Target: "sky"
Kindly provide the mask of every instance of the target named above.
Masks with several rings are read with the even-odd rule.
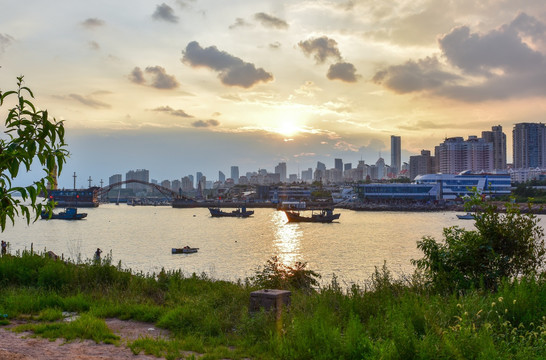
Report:
[[[546,122],[546,7],[543,0],[364,0],[342,1],[314,0],[178,0],[156,1],[0,0],[0,91],[15,89],[17,76],[24,75],[25,85],[34,91],[35,103],[64,124],[70,157],[58,181],[61,187],[72,187],[72,173],[77,172],[77,187],[87,186],[89,176],[95,186],[112,175],[138,169],[149,169],[151,179],[172,180],[200,171],[210,180],[218,180],[218,170],[230,177],[230,166],[238,165],[241,174],[266,168],[271,173],[279,162],[287,162],[288,174],[299,173],[320,161],[332,169],[336,157],[355,166],[360,159],[371,165],[381,156],[390,165],[390,135],[401,136],[402,162],[424,149],[432,150],[447,137],[477,135],[501,124],[508,140],[508,162],[512,157],[512,128],[516,122]],[[41,174],[38,170],[18,177],[21,182]],[[4,119],[8,107],[0,107],[0,116]]]

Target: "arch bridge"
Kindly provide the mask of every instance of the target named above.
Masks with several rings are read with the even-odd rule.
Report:
[[[189,201],[193,201],[194,199],[188,197],[180,194],[168,188],[155,184],[139,180],[131,179],[133,180],[127,180],[115,183],[98,189],[97,194],[100,197],[107,194],[110,191],[117,187],[121,187],[122,185],[127,184],[136,183],[148,186],[156,190],[165,196],[173,199],[181,199]]]

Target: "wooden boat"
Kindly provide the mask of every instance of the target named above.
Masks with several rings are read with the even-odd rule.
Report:
[[[198,252],[199,248],[192,248],[188,246],[186,246],[182,248],[172,248],[172,254],[178,254],[183,253],[187,254],[190,253],[194,253]]]
[[[474,215],[472,213],[468,212],[466,214],[462,215],[458,214],[456,215],[458,219],[468,220],[472,220],[475,219]]]
[[[238,217],[245,218],[250,216],[254,214],[254,210],[246,210],[246,207],[242,207],[235,210],[229,212],[223,211],[219,208],[218,207],[214,208],[210,207],[208,208],[212,217]]]
[[[58,213],[52,213],[50,218],[49,213],[50,212],[44,211],[42,211],[41,216],[42,219],[54,219],[75,220],[80,220],[86,217],[87,217],[87,213],[79,213],[77,212],[77,208],[72,208],[71,207],[64,209],[66,210]]]
[[[301,212],[294,211],[290,211],[286,210],[284,211],[288,219],[288,222],[311,222],[326,223],[330,223],[340,218],[340,214],[334,214],[332,209],[322,209],[317,213],[312,212],[310,216],[304,216],[299,213]]]

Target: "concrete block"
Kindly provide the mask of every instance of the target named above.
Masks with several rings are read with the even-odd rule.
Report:
[[[265,289],[252,292],[250,296],[250,303],[249,312],[255,312],[260,311],[260,308],[263,308],[267,311],[275,311],[279,315],[283,307],[288,308],[291,303],[291,293],[290,291],[274,289]]]

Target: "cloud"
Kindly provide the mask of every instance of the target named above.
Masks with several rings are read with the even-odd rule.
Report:
[[[155,11],[152,16],[153,20],[165,21],[173,23],[177,23],[179,18],[175,15],[174,11],[171,7],[164,3],[160,4],[162,5],[157,5]]]
[[[11,43],[13,40],[13,39],[10,35],[6,34],[1,34],[0,32],[0,54],[2,54],[5,50]]]
[[[235,23],[229,26],[229,29],[233,29],[241,27],[251,27],[252,25],[242,18],[236,18]]]
[[[87,44],[89,44],[89,48],[93,50],[98,50],[100,49],[100,45],[95,41],[91,41]]]
[[[167,74],[164,68],[160,66],[151,66],[146,68],[144,72],[138,67],[135,67],[129,75],[129,79],[134,83],[146,86],[147,82],[145,74],[149,74],[150,80],[149,86],[153,87],[157,89],[173,89],[179,87],[179,83],[173,75]]]
[[[254,18],[261,23],[264,27],[280,29],[287,29],[289,26],[287,22],[283,20],[273,16],[267,14],[262,12],[254,14]]]
[[[274,49],[278,49],[282,46],[280,42],[277,41],[269,44],[269,48]]]
[[[233,86],[239,86],[245,88],[249,88],[260,82],[267,82],[273,80],[272,74],[267,72],[261,68],[256,68],[254,64],[248,63],[223,51],[219,51],[214,45],[206,48],[202,48],[197,41],[193,41],[188,44],[183,54],[182,62],[194,67],[207,67],[219,73],[219,78],[224,85]]]
[[[377,71],[372,80],[376,83],[384,86],[397,93],[422,92],[429,95],[444,97],[465,102],[477,102],[538,96],[542,97],[546,96],[546,55],[538,50],[546,43],[546,24],[531,16],[521,13],[510,23],[484,33],[472,32],[468,26],[456,27],[440,38],[438,42],[445,63],[440,63],[437,57],[429,57],[415,61],[410,59],[404,64],[392,66]]]
[[[336,41],[325,36],[322,37],[311,39],[305,41],[301,41],[297,44],[302,50],[307,57],[313,55],[318,65],[324,63],[327,59],[332,58],[337,61],[341,61],[342,59],[339,49],[337,47],[337,43]]]
[[[220,122],[217,120],[211,119],[209,120],[199,120],[192,123],[192,126],[197,127],[215,127],[220,125]]]
[[[432,57],[428,57],[417,61],[410,60],[401,65],[391,66],[383,70],[377,72],[371,80],[377,84],[382,84],[394,92],[402,94],[412,92],[430,90],[441,87],[445,84],[459,79],[458,76],[442,70],[441,65],[437,58]]]
[[[159,112],[163,112],[173,116],[186,118],[190,118],[194,117],[188,114],[184,111],[185,110],[179,109],[175,110],[169,106],[163,106],[152,109],[152,111]]]
[[[356,82],[357,80],[356,69],[354,65],[350,63],[344,62],[338,62],[340,63],[332,64],[330,67],[327,74],[328,79],[332,80],[337,79],[341,80],[345,82]]]
[[[96,108],[94,109],[107,108],[111,108],[111,105],[108,104],[95,99],[94,99],[92,95],[82,96],[84,95],[74,94],[69,94],[68,97],[77,101],[89,107]]]
[[[81,23],[82,26],[89,29],[97,28],[102,26],[106,24],[105,23],[103,20],[96,18],[88,18]]]

